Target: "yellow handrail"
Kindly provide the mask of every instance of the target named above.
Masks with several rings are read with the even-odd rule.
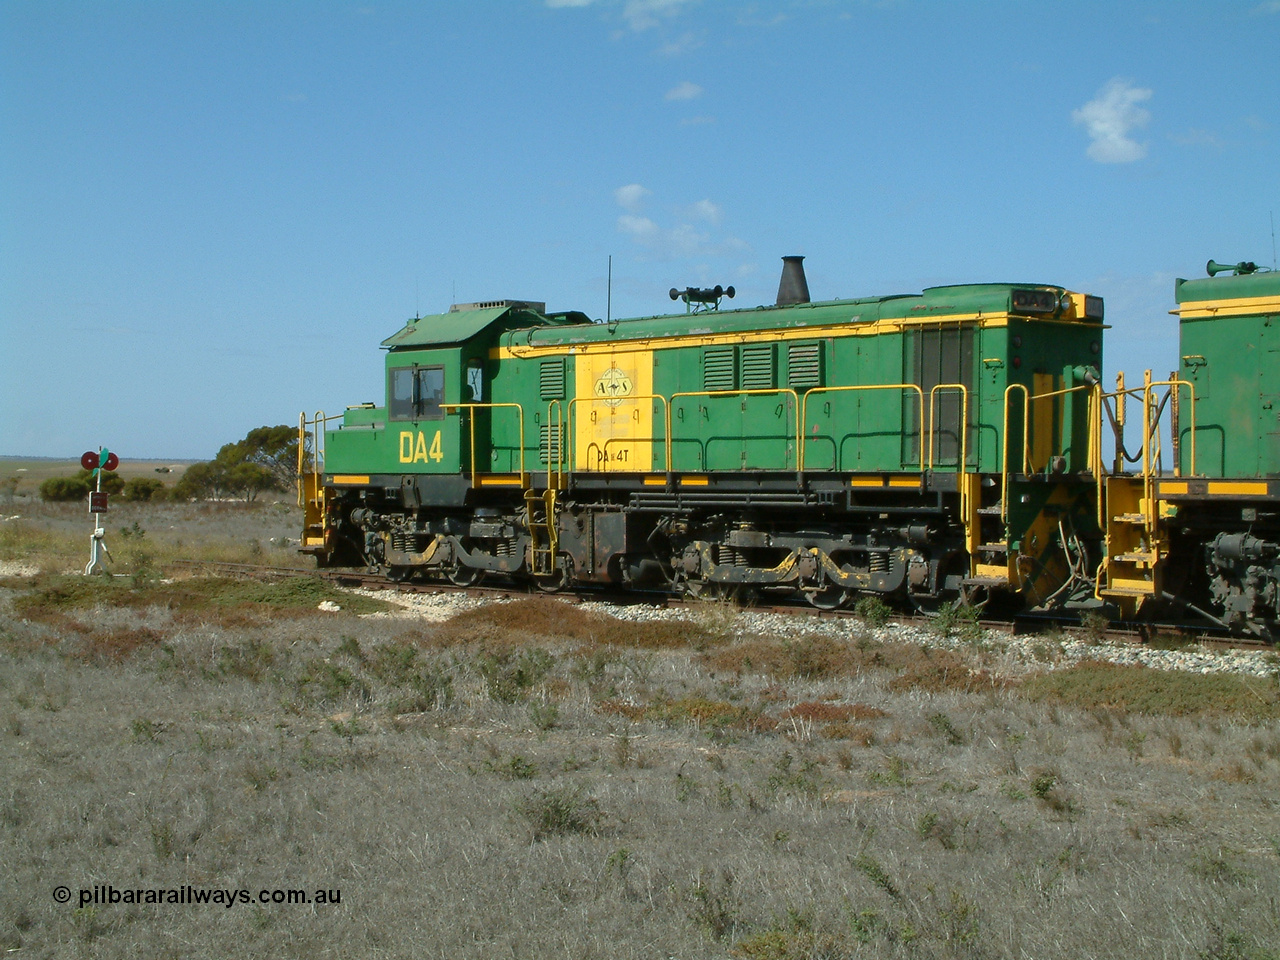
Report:
[[[525,469],[525,442],[523,409],[521,404],[512,402],[502,403],[475,403],[441,404],[439,408],[446,413],[456,411],[482,409],[515,408],[518,414],[518,436],[521,485],[525,484],[527,475]],[[477,485],[478,471],[475,454],[475,417],[469,417],[468,422],[470,437],[470,449],[472,468],[472,486]]]
[[[1122,401],[1128,397],[1142,394],[1144,410],[1144,473],[1150,472],[1150,458],[1146,449],[1152,436],[1159,432],[1154,430],[1155,423],[1150,422],[1151,392],[1160,387],[1175,389],[1182,387],[1188,388],[1191,401],[1191,426],[1189,431],[1191,439],[1189,474],[1194,476],[1196,472],[1196,426],[1195,387],[1194,382],[1177,377],[1162,381],[1153,381],[1144,377],[1143,387],[1125,388],[1121,387],[1114,392],[1101,394],[1103,400],[1116,398]],[[1117,405],[1117,424],[1122,427],[1126,424],[1122,406]],[[1180,470],[1180,465],[1175,465],[1175,469]],[[1161,444],[1156,443],[1157,452]]]
[[[564,468],[564,412],[561,399],[557,398],[549,402],[547,410],[548,439],[547,462],[547,485],[549,489],[559,489],[563,482]],[[551,454],[551,426],[554,422],[557,428],[555,468],[555,482],[553,485],[553,462]],[[556,414],[553,420],[553,410]]]
[[[967,463],[968,410],[969,398],[969,391],[966,385],[959,383],[942,383],[931,388],[929,403],[929,422],[928,469],[933,470],[934,440],[935,435],[934,418],[936,403],[936,393],[940,390],[959,390],[962,395],[962,405],[960,423],[960,455],[957,472],[963,474]]]
[[[1196,405],[1195,386],[1193,381],[1184,380],[1178,376],[1168,380],[1144,382],[1144,414],[1149,410],[1151,403],[1150,395],[1152,390],[1159,387],[1169,387],[1172,391],[1184,386],[1187,387],[1190,395],[1190,443],[1189,476],[1196,476]],[[1147,428],[1148,436],[1159,431],[1151,430],[1152,424]],[[1181,465],[1175,465],[1179,471]]]
[[[1161,387],[1176,389],[1183,387],[1188,389],[1191,401],[1190,410],[1191,411],[1189,475],[1196,475],[1196,425],[1195,383],[1178,377],[1161,381],[1149,380],[1150,371],[1146,371],[1143,387],[1117,389],[1114,393],[1102,393],[1102,400],[1114,398],[1123,399],[1141,394],[1143,398],[1144,422],[1143,448],[1144,452],[1143,467],[1144,474],[1151,472],[1151,457],[1148,448],[1154,435],[1157,456],[1160,449],[1158,431],[1154,429],[1157,425],[1151,421],[1151,392]],[[1117,422],[1122,428],[1125,421],[1119,410],[1123,408],[1117,406]],[[1176,464],[1174,469],[1180,471],[1180,464]]]
[[[710,391],[680,392],[671,395],[666,411],[666,444],[668,471],[671,472],[672,436],[671,404],[678,398],[689,397],[724,397],[781,394],[789,394],[795,404],[795,428],[797,436],[797,465],[800,461],[800,448],[802,444],[799,438],[800,428],[800,398],[794,389],[784,388],[762,388]]]
[[[961,414],[959,425],[960,441],[959,457],[957,464],[958,490],[960,494],[960,504],[961,516],[966,527],[966,540],[971,522],[970,512],[969,485],[964,478],[968,475],[967,470],[967,454],[969,395],[968,387],[961,383],[942,383],[931,387],[929,402],[928,449],[928,468],[931,472],[934,467],[934,444],[936,433],[934,421],[936,405],[936,395],[939,390],[960,390],[962,399]]]
[[[1011,407],[1011,393],[1015,390],[1022,391],[1024,398],[1023,407],[1021,472],[1025,475],[1030,475],[1031,402],[1062,396],[1084,390],[1090,391],[1090,410],[1086,412],[1089,423],[1089,448],[1086,454],[1086,460],[1095,475],[1096,482],[1101,486],[1101,476],[1100,421],[1102,392],[1099,384],[1080,384],[1076,386],[1033,395],[1025,384],[1013,383],[1007,386],[1004,392],[1001,474],[1002,478],[1001,516],[1004,521],[1008,516],[1007,487],[1009,472],[1008,440],[1009,436],[1009,415]]]
[[[847,392],[870,390],[913,390],[918,394],[919,414],[919,421],[923,429],[924,419],[924,401],[923,390],[917,384],[901,383],[899,384],[884,384],[817,387],[811,389],[804,394],[801,406],[800,432],[801,436],[798,463],[798,471],[803,472],[805,468],[805,451],[808,439],[807,430],[807,403],[810,396],[820,393]],[[920,438],[920,470],[924,471],[925,455],[925,435],[922,428]],[[835,467],[839,467],[838,456]]]
[[[1022,462],[1024,475],[1029,457],[1029,435],[1028,422],[1030,405],[1029,390],[1025,384],[1011,383],[1005,388],[1004,395],[1003,426],[1002,434],[1001,489],[1002,522],[1008,519],[1008,479],[1009,475],[1008,456],[1010,399],[1013,390],[1021,390],[1024,395],[1024,412],[1022,436],[1023,441]]]
[[[664,454],[666,458],[666,471],[670,473],[670,453],[669,416],[668,399],[662,395],[650,394],[648,395],[631,395],[624,398],[587,396],[570,398],[565,409],[565,420],[563,425],[568,431],[571,440],[567,446],[564,441],[562,429],[560,442],[561,466],[567,460],[571,467],[575,462],[573,455],[576,435],[574,428],[574,405],[581,403],[601,403],[617,405],[620,400],[627,402],[651,401],[656,400],[663,404],[664,422],[668,427],[664,448]],[[618,442],[651,443],[658,441],[655,436],[629,438],[623,437],[606,439],[606,445],[614,439]],[[548,415],[550,419],[551,404],[560,404],[558,400],[548,405]],[[566,449],[569,450],[569,457],[564,456]]]
[[[323,472],[325,449],[324,445],[325,427],[328,422],[344,418],[345,413],[326,416],[322,411],[317,410],[312,419],[308,421],[306,411],[301,412],[299,422],[298,479],[298,506],[305,506],[305,496],[302,485],[305,463],[305,449],[309,425],[311,429],[311,434],[314,465],[312,475],[315,479],[315,496],[319,496],[321,489],[319,477]]]

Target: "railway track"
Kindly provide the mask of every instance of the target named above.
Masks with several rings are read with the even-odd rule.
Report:
[[[1041,614],[1021,614],[1007,619],[979,618],[978,624],[983,630],[1013,636],[1052,634],[1110,643],[1176,647],[1200,645],[1223,650],[1270,650],[1270,644],[1180,624],[1151,622],[1115,626],[1087,625],[1072,617]],[[515,583],[461,586],[443,582],[402,582],[358,568],[323,569],[179,559],[172,564],[183,570],[204,570],[227,576],[269,579],[302,576],[317,578],[348,588],[392,591],[411,594],[454,595],[483,599],[513,599],[536,595],[541,591]],[[671,609],[691,609],[713,601],[682,598],[659,592],[623,592],[603,590],[565,590],[550,594],[569,602],[600,602],[623,606],[647,605]],[[823,610],[801,603],[751,602],[751,611],[826,620],[861,620],[853,610]],[[919,627],[928,625],[933,619],[923,615],[896,611],[890,621]]]

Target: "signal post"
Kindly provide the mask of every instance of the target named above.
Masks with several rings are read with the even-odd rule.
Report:
[[[94,523],[94,529],[91,535],[91,548],[90,559],[83,574],[87,576],[103,571],[103,556],[110,560],[110,555],[105,545],[105,531],[100,522],[101,515],[108,510],[107,495],[102,489],[102,474],[106,471],[114,471],[119,465],[118,456],[104,447],[100,447],[98,452],[88,451],[83,454],[80,462],[84,469],[92,471],[96,480],[95,489],[90,493],[89,511]]]

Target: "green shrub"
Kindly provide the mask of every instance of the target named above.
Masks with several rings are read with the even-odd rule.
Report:
[[[116,472],[103,472],[100,485],[97,478],[91,471],[82,469],[75,477],[85,482],[90,490],[98,489],[113,496],[120,494],[124,490],[125,482]]]
[[[870,627],[880,627],[885,625],[891,617],[893,610],[877,595],[864,595],[858,599],[853,608],[854,614]]]
[[[517,810],[532,828],[534,840],[542,840],[550,836],[596,832],[601,816],[597,802],[585,794],[584,788],[580,785],[576,787],[567,786],[553,789],[537,790],[517,804]]]
[[[145,477],[139,477],[131,479],[125,483],[122,492],[124,500],[132,502],[144,502],[163,499],[164,483],[157,479]]]
[[[114,472],[103,472],[100,487],[98,481],[91,471],[81,469],[74,477],[53,477],[42,482],[39,488],[39,494],[43,500],[51,502],[68,502],[87,499],[89,492],[100,488],[104,492],[114,496],[121,493],[125,486],[125,481]]]
[[[68,502],[86,500],[91,489],[87,482],[77,477],[53,477],[42,482],[39,489],[40,499],[51,502]]]

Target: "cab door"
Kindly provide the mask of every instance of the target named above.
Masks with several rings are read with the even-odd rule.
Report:
[[[462,418],[457,411],[447,411],[448,398],[457,395],[457,354],[443,355],[443,351],[416,351],[405,354],[392,353],[387,358],[387,408],[389,440],[392,446],[391,459],[398,473],[459,473],[464,459],[468,459],[461,428]]]

